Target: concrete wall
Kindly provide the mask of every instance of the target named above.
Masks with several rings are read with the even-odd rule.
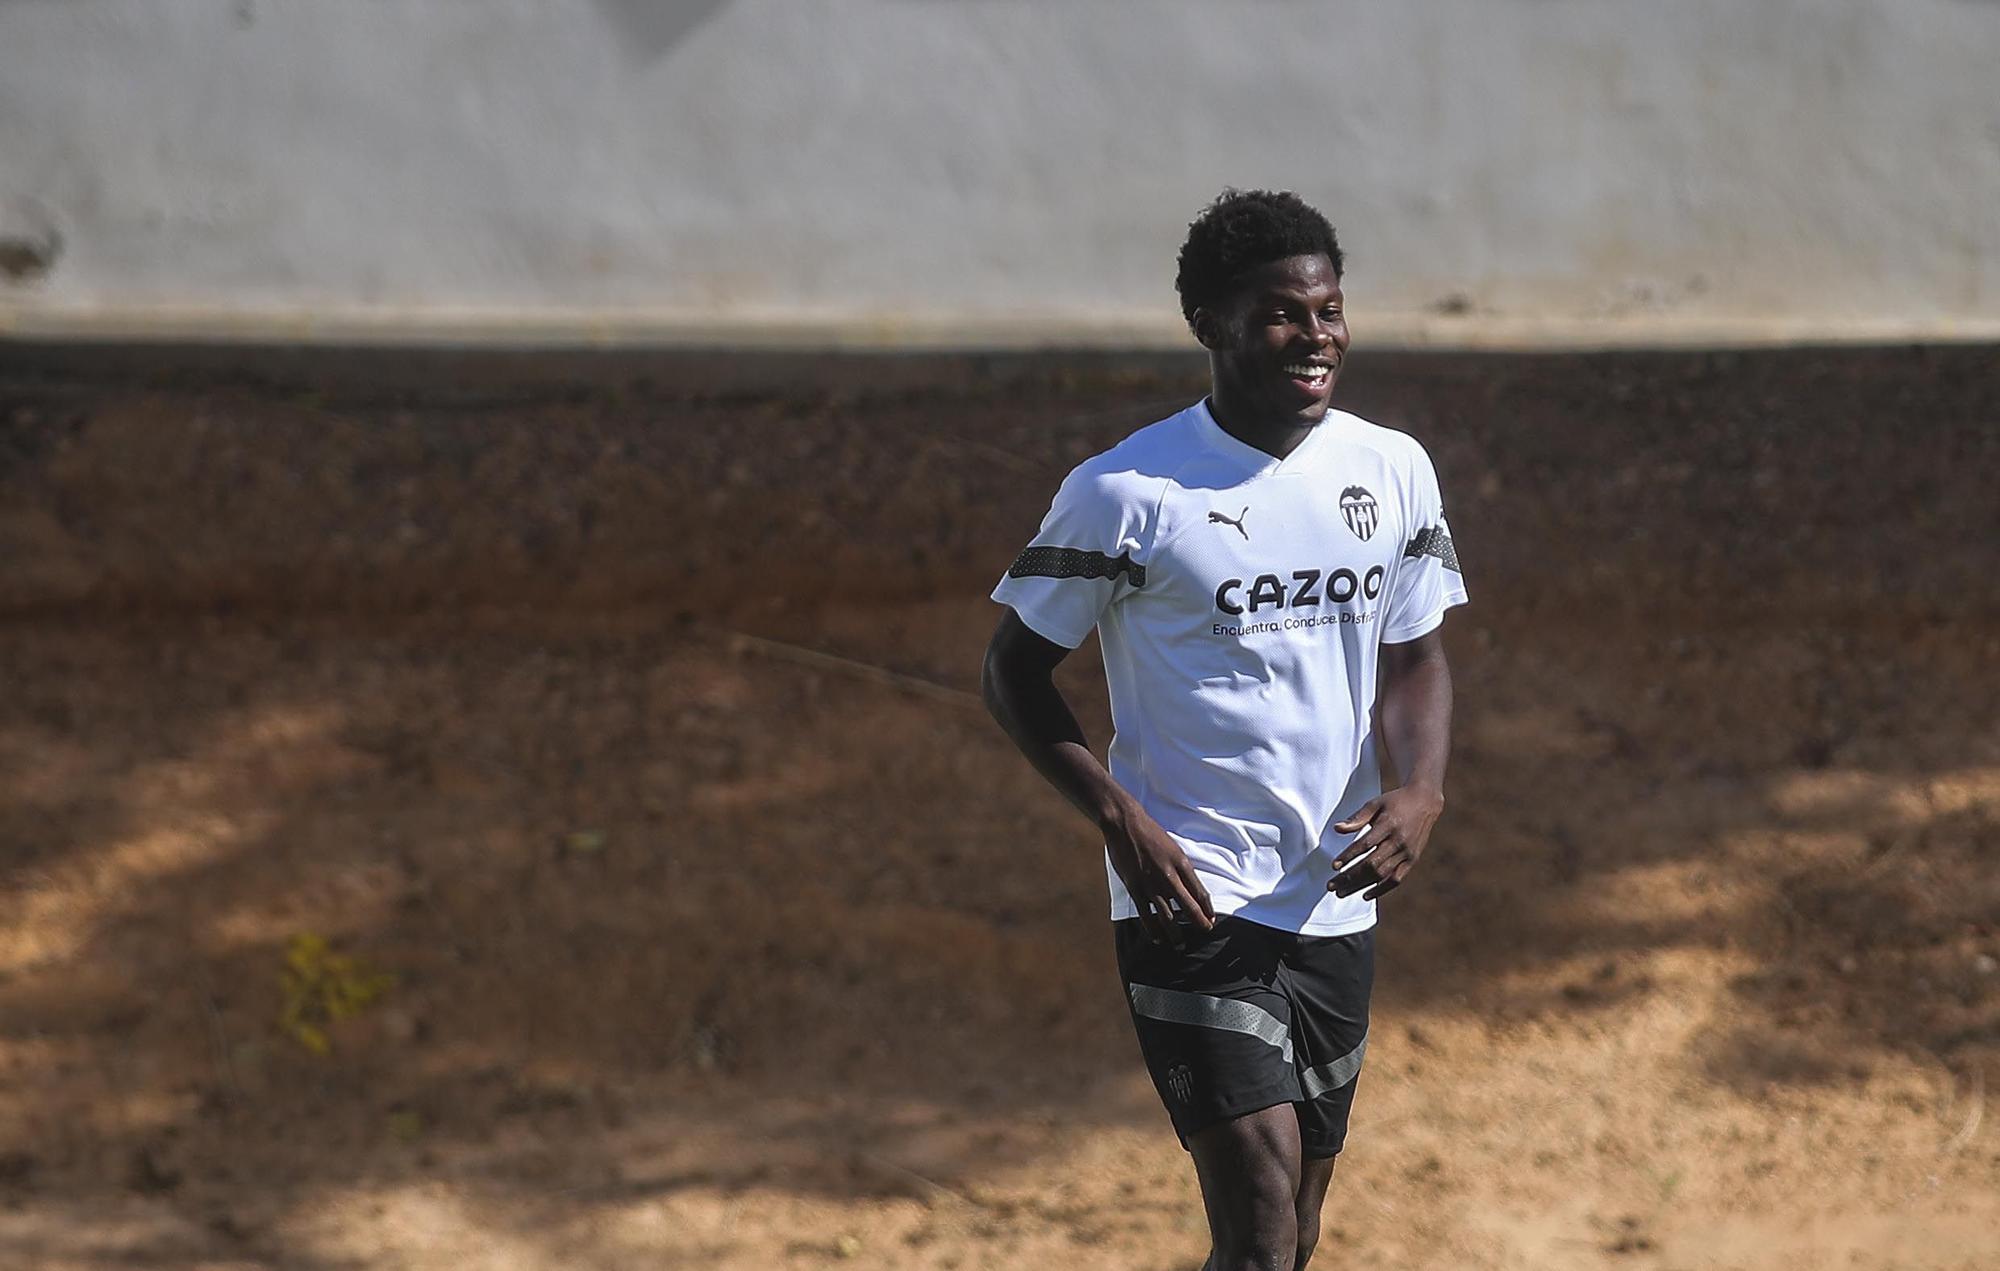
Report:
[[[782,345],[1092,343],[1159,345],[1183,341],[1170,279],[1186,220],[1224,184],[1289,186],[1322,204],[1343,232],[1358,339],[1516,344],[2000,335],[2000,4],[1987,0],[1240,0],[174,0],[0,0],[0,331],[763,341]]]

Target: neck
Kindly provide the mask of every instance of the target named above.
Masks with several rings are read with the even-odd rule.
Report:
[[[1315,425],[1292,416],[1274,418],[1259,413],[1240,403],[1224,384],[1215,383],[1208,399],[1211,413],[1222,430],[1243,443],[1281,460],[1285,458],[1303,442]]]

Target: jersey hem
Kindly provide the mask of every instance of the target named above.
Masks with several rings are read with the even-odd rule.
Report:
[[[1355,934],[1375,928],[1379,922],[1379,917],[1371,910],[1366,918],[1340,923],[1320,924],[1310,923],[1298,929],[1297,934],[1319,937],[1329,937]]]
[[[1307,922],[1299,927],[1260,913],[1248,905],[1236,909],[1216,911],[1216,918],[1237,917],[1276,930],[1299,935],[1325,937],[1349,935],[1372,929],[1378,925],[1379,915],[1372,906],[1361,917],[1335,922]],[[1115,923],[1140,917],[1136,904],[1128,899],[1114,899],[1110,907],[1110,920]]]

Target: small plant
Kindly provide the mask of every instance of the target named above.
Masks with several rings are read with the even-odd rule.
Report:
[[[287,945],[281,980],[285,1000],[279,1017],[279,1029],[312,1053],[326,1056],[332,1048],[328,1029],[336,1021],[352,1017],[380,998],[395,983],[393,975],[371,970],[350,957],[332,952],[324,937],[308,932],[295,935]]]

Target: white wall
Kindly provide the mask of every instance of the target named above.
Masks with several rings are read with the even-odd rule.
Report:
[[[0,0],[0,331],[729,340],[788,344],[1077,342],[1152,345],[1182,341],[1171,274],[1186,220],[1224,184],[1289,186],[1320,203],[1342,231],[1358,338],[1526,344],[2000,335],[2000,2],[1955,0],[564,0]]]

